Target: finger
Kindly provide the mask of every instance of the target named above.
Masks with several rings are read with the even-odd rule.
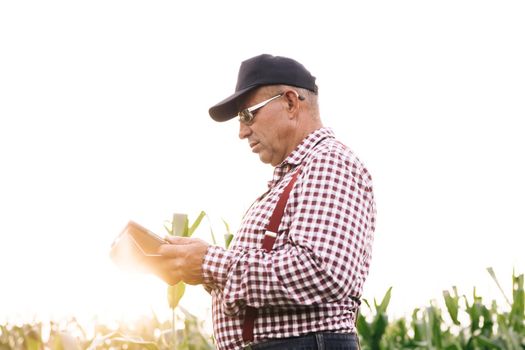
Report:
[[[154,260],[151,260],[148,267],[151,272],[156,275],[163,279],[167,283],[171,285],[176,283],[182,279],[180,272],[178,271],[177,260],[175,259],[158,258]]]
[[[167,236],[166,235],[165,240],[172,244],[176,244],[180,245],[189,244],[192,242],[192,239],[188,237],[172,236]]]
[[[180,257],[183,253],[183,251],[187,245],[173,244],[163,244],[158,248],[157,252],[161,255],[166,258],[175,258]]]
[[[174,285],[181,281],[181,277],[178,274],[174,273],[169,273],[162,271],[163,272],[158,271],[160,272],[155,273],[156,275],[169,285],[173,286]]]

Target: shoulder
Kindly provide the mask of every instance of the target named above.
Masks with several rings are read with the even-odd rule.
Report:
[[[349,147],[332,137],[321,140],[317,145],[315,145],[304,159],[304,172],[308,174],[316,173],[316,177],[322,176],[327,178],[336,177],[342,177],[357,183],[361,188],[372,188],[372,179],[370,174],[363,163]]]

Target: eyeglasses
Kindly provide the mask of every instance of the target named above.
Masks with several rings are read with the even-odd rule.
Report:
[[[284,93],[279,94],[259,103],[251,107],[241,110],[238,114],[239,121],[248,126],[253,124],[255,116],[254,112],[258,111],[257,110],[262,108],[272,101],[284,95]]]

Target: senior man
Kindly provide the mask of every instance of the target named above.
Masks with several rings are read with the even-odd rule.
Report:
[[[214,333],[219,349],[331,349],[358,349],[355,323],[363,287],[370,265],[376,212],[370,174],[351,150],[336,139],[330,129],[322,126],[318,104],[318,89],[315,79],[303,65],[293,59],[264,54],[245,60],[240,67],[235,93],[211,108],[208,112],[215,121],[223,122],[239,116],[239,138],[246,139],[252,151],[258,155],[261,161],[275,167],[267,192],[255,201],[245,215],[231,247],[227,250],[194,238],[169,238],[171,244],[162,245],[160,252],[164,257],[157,267],[157,274],[171,285],[181,280],[191,284],[202,284],[212,296]]]

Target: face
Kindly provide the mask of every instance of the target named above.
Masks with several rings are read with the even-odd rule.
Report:
[[[243,139],[247,139],[252,152],[257,153],[262,162],[275,166],[281,163],[291,151],[290,144],[291,121],[286,112],[286,100],[282,97],[274,99],[262,107],[252,113],[255,117],[251,125],[240,122],[239,138]],[[259,89],[245,100],[240,109],[248,108],[277,95],[277,93],[270,95],[264,92],[264,89]]]

